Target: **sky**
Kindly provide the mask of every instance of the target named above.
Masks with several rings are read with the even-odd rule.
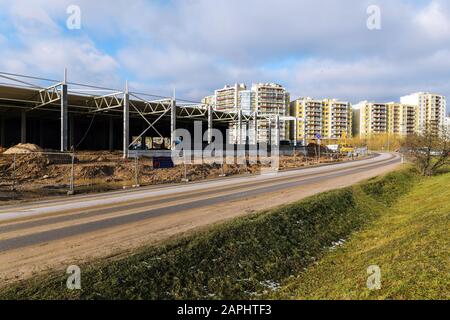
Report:
[[[129,80],[131,90],[170,97],[175,87],[177,98],[198,101],[218,88],[234,83],[275,82],[287,87],[292,99],[303,96],[336,98],[356,103],[362,100],[385,102],[398,101],[400,96],[419,91],[430,91],[450,96],[450,0],[309,0],[190,0],[170,1],[118,0],[114,1],[62,0],[0,0],[0,71],[61,79],[64,68],[68,68],[68,80],[122,89]],[[373,4],[380,9],[380,29],[370,30],[366,24],[371,15],[367,10]],[[80,29],[67,28],[67,20],[73,17],[67,11],[72,4],[80,8]]]

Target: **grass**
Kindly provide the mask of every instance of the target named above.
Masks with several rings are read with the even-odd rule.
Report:
[[[285,282],[280,290],[270,297],[277,299],[450,299],[450,239],[449,235],[450,217],[450,174],[446,173],[435,177],[421,179],[411,192],[403,196],[388,210],[361,231],[354,234],[344,246],[327,254],[320,262],[295,278]],[[367,277],[367,268],[371,265],[378,265],[381,269],[381,290],[369,290],[366,285]]]
[[[334,290],[357,283],[357,287],[348,292],[364,291],[364,277],[358,278],[360,272],[364,275],[368,264],[381,263],[383,270],[383,285],[388,287],[388,274],[383,261],[375,259],[380,253],[391,259],[401,254],[409,254],[394,246],[384,248],[390,238],[397,234],[397,242],[402,238],[394,226],[399,217],[390,209],[399,199],[414,208],[405,196],[419,178],[410,171],[405,170],[374,179],[362,184],[318,195],[303,201],[215,226],[206,231],[170,242],[163,246],[146,248],[132,256],[116,261],[98,261],[92,264],[82,266],[82,290],[70,291],[66,289],[66,276],[63,271],[34,278],[0,290],[1,299],[248,299],[266,297],[281,285],[278,297],[287,298],[308,297],[326,297],[327,288]],[[439,273],[447,259],[441,255],[443,231],[446,219],[439,211],[434,216],[441,224],[434,229],[434,220],[423,221],[425,230],[434,236],[433,251],[422,251],[423,242],[410,243],[415,256],[408,269],[412,272],[427,261],[424,256],[432,260],[435,268],[419,276],[424,285]],[[337,240],[349,238],[357,230],[362,230],[350,239],[349,246],[360,236],[367,246],[355,247],[356,251],[349,252],[356,259],[370,253],[367,260],[354,265],[344,258],[340,260],[327,260],[342,250],[330,253],[330,248]],[[326,274],[313,273],[321,266],[326,266],[322,261],[329,261],[330,265],[322,271]],[[443,183],[448,185],[448,180],[433,180],[436,190]],[[412,224],[410,230],[403,231],[412,237],[418,235]],[[341,278],[325,272],[335,271],[338,266]],[[391,276],[392,282],[402,278],[396,273]],[[441,191],[435,195],[436,200],[443,200]],[[431,190],[422,184],[428,181],[422,182],[420,190]],[[326,284],[320,288],[322,277]],[[449,179],[447,175],[435,179]],[[363,235],[373,229],[374,234]],[[385,224],[393,223],[389,230]],[[312,278],[301,278],[309,274]],[[379,226],[381,219],[386,223]],[[421,241],[429,238],[419,237]],[[374,232],[381,226],[379,233]],[[436,253],[428,257],[429,252]],[[413,194],[418,192],[416,187]],[[341,264],[336,266],[335,261]]]

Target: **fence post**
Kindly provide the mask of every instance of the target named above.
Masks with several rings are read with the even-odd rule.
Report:
[[[187,177],[187,168],[186,157],[185,150],[183,150],[183,158],[184,162],[183,160],[184,168],[184,179],[183,177],[182,182],[186,182],[185,183],[189,182],[189,179]]]
[[[14,152],[13,159],[13,170],[12,177],[13,175],[12,179],[13,177],[12,186],[12,191],[16,191],[15,184],[16,186],[16,155]]]
[[[139,180],[139,156],[136,151],[135,162],[135,183],[134,187],[140,187]]]
[[[72,146],[71,161],[71,170],[70,185],[69,190],[67,194],[70,195],[74,195],[74,170],[75,156],[75,152]]]

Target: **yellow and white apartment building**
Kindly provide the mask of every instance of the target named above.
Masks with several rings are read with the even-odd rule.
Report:
[[[290,112],[291,116],[297,117],[297,132],[291,127],[291,136],[296,137],[297,141],[303,141],[307,143],[312,141],[316,141],[316,135],[319,133],[322,139],[331,143],[336,140],[346,137],[350,137],[352,133],[352,108],[350,103],[341,101],[334,99],[326,99],[322,100],[305,97],[291,102]]]

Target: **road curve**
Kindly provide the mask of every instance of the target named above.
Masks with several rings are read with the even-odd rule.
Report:
[[[227,178],[202,182],[172,186],[152,187],[99,194],[76,196],[69,198],[4,207],[0,211],[0,279],[20,278],[40,270],[43,264],[46,268],[78,259],[85,260],[91,257],[106,256],[122,248],[129,249],[207,225],[300,199],[316,193],[348,185],[393,169],[401,162],[397,155],[384,153],[370,159],[310,168],[286,171],[273,174]]]

